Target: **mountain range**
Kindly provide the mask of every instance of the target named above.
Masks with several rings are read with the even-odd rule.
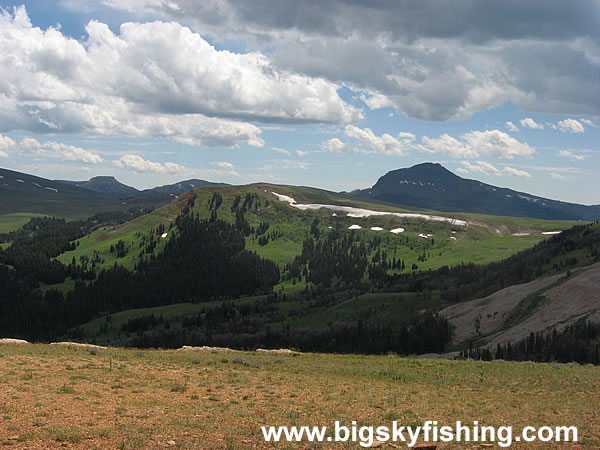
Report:
[[[461,212],[554,220],[580,220],[589,221],[600,220],[600,205],[589,206],[559,201],[463,178],[451,172],[439,164],[423,163],[411,167],[391,171],[381,177],[371,188],[353,191],[351,195],[370,200],[395,204],[410,209],[421,209],[448,212]],[[168,185],[142,190],[124,184],[111,176],[98,176],[85,181],[50,180],[0,168],[0,212],[35,212],[54,215],[61,204],[72,213],[82,214],[95,210],[119,209],[141,205],[162,205],[176,196],[198,187],[211,186],[226,186],[226,183],[215,183],[198,179],[191,179]]]
[[[72,218],[78,217],[82,218],[90,216],[97,212],[121,210],[126,209],[131,206],[122,205],[120,200],[116,197],[71,185],[15,171],[0,168],[0,214],[27,213],[44,214]]]
[[[600,220],[600,205],[588,206],[558,201],[491,185],[475,180],[465,179],[451,172],[439,164],[424,163],[415,166],[391,171],[383,176],[370,188],[352,192],[356,196],[395,204],[411,208],[419,208],[450,212],[463,212],[544,219],[583,220]]]
[[[98,212],[126,210],[133,207],[147,208],[162,206],[177,196],[197,187],[206,186],[216,186],[224,184],[194,179],[141,191],[120,182],[111,176],[102,176],[94,177],[87,181],[52,180],[7,169],[0,168],[0,214],[25,213],[40,214],[71,218],[86,218]]]
[[[111,195],[115,195],[126,198],[127,197],[146,196],[156,194],[181,194],[198,187],[211,186],[222,186],[226,183],[215,183],[204,180],[196,179],[191,179],[168,185],[161,186],[143,190],[139,190],[133,187],[124,184],[120,182],[113,176],[97,176],[84,181],[55,180],[61,183],[65,183],[89,190]]]
[[[138,195],[140,191],[135,188],[125,185],[112,176],[97,176],[85,181],[55,180],[56,182],[67,184],[92,191],[112,195],[125,196],[125,197]]]

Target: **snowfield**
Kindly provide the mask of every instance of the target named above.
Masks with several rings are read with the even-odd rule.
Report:
[[[402,213],[382,211],[376,211],[365,209],[346,206],[319,204],[298,204],[292,197],[274,192],[271,193],[280,200],[288,203],[293,207],[302,210],[317,210],[323,208],[339,212],[344,212],[348,217],[359,218],[374,216],[392,215],[397,217],[421,219],[430,221],[445,222],[460,226],[468,226],[467,222],[462,220],[439,216],[414,213]]]

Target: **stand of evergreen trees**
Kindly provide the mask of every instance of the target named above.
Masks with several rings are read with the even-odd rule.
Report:
[[[131,339],[128,345],[135,347],[179,348],[183,345],[200,345],[218,346],[242,349],[271,348],[291,348],[306,352],[373,354],[381,354],[392,352],[402,355],[430,353],[442,353],[451,336],[448,322],[442,317],[426,314],[405,327],[395,328],[360,321],[350,324],[333,324],[323,329],[279,327],[255,328],[241,317],[237,320],[235,310],[229,310],[229,315],[220,311],[220,316],[212,316],[179,329],[162,329],[154,333],[141,335]]]
[[[231,298],[269,292],[280,279],[279,266],[245,249],[244,236],[235,226],[220,220],[201,220],[188,214],[176,218],[177,233],[169,240],[163,252],[139,263],[136,271],[130,271],[117,265],[99,273],[97,279],[87,285],[81,281],[77,281],[74,289],[65,296],[59,291],[50,289],[45,295],[37,288],[40,281],[46,281],[45,275],[40,276],[41,269],[33,270],[33,265],[21,265],[12,269],[5,265],[0,265],[0,334],[31,339],[50,340],[62,335],[69,329],[101,315],[128,309],[184,302],[204,301],[217,298]],[[55,265],[63,276],[68,272],[68,267],[48,259],[54,253],[45,248],[45,259],[40,256],[40,261]],[[4,261],[18,262],[14,257],[19,254],[11,251],[12,246],[3,253]],[[41,237],[37,235],[31,239],[39,241]],[[59,249],[60,242],[54,248]],[[26,246],[17,245],[18,249]]]
[[[520,361],[555,362],[565,363],[574,362],[582,364],[600,364],[600,323],[587,322],[569,326],[559,332],[555,329],[550,333],[544,332],[532,333],[526,338],[514,343],[498,344],[495,350],[481,347],[467,349],[461,352],[461,357],[482,360],[503,359],[501,360]]]
[[[323,240],[319,240],[314,230],[312,234],[315,239],[311,238],[304,240],[301,254],[294,259],[287,267],[289,273],[287,278],[300,278],[301,274],[307,281],[327,288],[331,287],[344,288],[361,286],[364,273],[367,267],[367,250],[363,242],[358,239],[354,232],[342,232],[334,230]],[[367,285],[362,288],[367,289]]]

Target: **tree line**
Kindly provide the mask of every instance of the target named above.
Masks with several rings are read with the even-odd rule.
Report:
[[[274,348],[290,348],[305,352],[372,354],[381,354],[392,352],[402,355],[443,352],[451,337],[450,326],[444,318],[431,314],[426,314],[403,327],[396,328],[375,323],[368,323],[361,320],[354,323],[336,323],[323,328],[298,328],[286,326],[274,327],[260,327],[236,315],[235,309],[225,307],[212,314],[181,328],[162,328],[150,333],[142,334],[131,339],[127,344],[134,347],[178,348],[184,345],[203,345],[227,347],[239,349]]]
[[[600,364],[600,324],[588,321],[567,326],[561,331],[544,332],[532,333],[527,337],[513,343],[497,344],[495,349],[472,347],[461,352],[461,357],[474,359],[485,360],[499,359],[503,360],[518,361],[557,362],[563,363],[574,362],[582,364]]]

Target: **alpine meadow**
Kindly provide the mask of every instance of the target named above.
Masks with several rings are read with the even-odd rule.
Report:
[[[0,423],[0,444],[7,448],[230,448],[600,448],[600,57],[600,4],[597,0],[508,2],[411,0],[370,2],[134,0],[69,1],[0,0]]]

